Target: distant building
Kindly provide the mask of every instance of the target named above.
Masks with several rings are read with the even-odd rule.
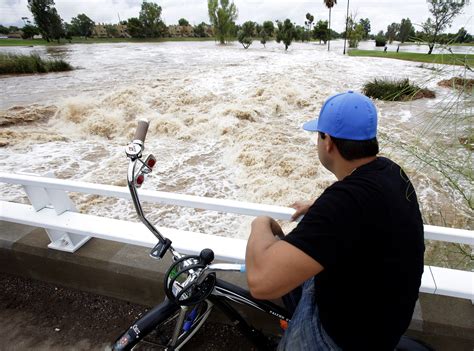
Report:
[[[194,31],[193,27],[189,25],[187,26],[174,25],[170,25],[169,27],[168,25],[168,32],[170,37],[194,37]]]
[[[128,38],[132,37],[128,34],[127,30],[127,26],[123,24],[106,24],[104,23],[100,24],[100,23],[95,25],[93,31],[92,35],[93,37],[102,38],[119,37],[117,38]]]
[[[12,32],[7,35],[8,38],[13,39],[22,39],[23,32],[22,31],[18,31],[16,32]]]
[[[95,25],[92,33],[92,37],[105,38],[109,37],[108,36],[108,34],[104,24],[98,24],[96,25]]]

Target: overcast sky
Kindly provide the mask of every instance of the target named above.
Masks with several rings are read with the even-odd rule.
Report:
[[[308,1],[294,0],[290,1],[276,0],[234,0],[239,12],[237,23],[242,23],[248,20],[256,21],[260,23],[266,20],[273,20],[289,18],[298,24],[304,24],[306,12],[313,14],[316,20],[327,19],[328,11],[322,0],[314,1]],[[400,23],[402,18],[409,17],[414,25],[419,24],[427,19],[429,15],[428,6],[426,0],[407,0],[403,1],[385,0],[350,0],[350,12],[357,15],[356,19],[369,18],[371,23],[371,31],[375,34],[380,30],[385,30],[390,23],[395,22]],[[68,23],[72,17],[84,13],[96,22],[114,23],[118,22],[118,17],[122,20],[138,16],[142,0],[55,0],[56,7],[61,17]],[[162,16],[167,25],[176,24],[179,18],[185,17],[191,24],[197,24],[201,22],[209,22],[206,0],[155,0],[163,9]],[[0,24],[22,26],[21,17],[32,17],[27,7],[27,0],[0,0]],[[474,0],[465,8],[463,14],[455,18],[452,28],[447,32],[456,32],[461,27],[465,27],[470,34],[474,33]],[[347,0],[338,0],[337,4],[332,11],[332,28],[339,32],[344,31],[345,16],[347,4]]]

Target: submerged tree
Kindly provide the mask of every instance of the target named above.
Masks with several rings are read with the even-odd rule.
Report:
[[[238,12],[237,8],[234,3],[227,0],[208,0],[208,10],[209,16],[211,23],[214,27],[215,33],[218,39],[221,44],[225,44],[230,35],[232,30],[236,23],[234,23],[238,16]]]
[[[255,30],[255,23],[251,21],[244,22],[241,28],[238,32],[238,41],[243,45],[244,49],[248,49],[248,47],[252,44],[254,32]]]
[[[329,10],[329,14],[328,29],[328,51],[330,50],[330,46],[331,30],[331,11],[332,7],[337,4],[337,0],[324,0],[324,2],[326,6]]]
[[[431,54],[441,32],[445,29],[450,26],[455,16],[459,15],[462,11],[465,5],[469,4],[470,0],[459,0],[455,1],[449,0],[427,0],[429,6],[429,10],[433,17],[428,19],[427,21],[422,24],[423,31],[425,35],[425,39],[427,40],[429,48],[428,54]]]
[[[273,37],[275,29],[274,24],[272,21],[266,21],[264,22],[263,23],[263,29],[267,34],[269,37]]]
[[[285,51],[289,49],[288,48],[296,37],[296,29],[290,19],[286,19],[283,23],[279,21],[277,22],[278,28],[278,30],[276,38],[277,43],[283,42],[285,46]]]
[[[325,44],[329,39],[328,25],[328,21],[319,20],[317,23],[314,27],[313,34],[313,38],[320,41],[320,45],[322,40]]]
[[[264,30],[266,29],[262,29],[259,34],[260,38],[261,38],[260,42],[265,48],[266,46],[266,44],[268,40],[268,36],[269,37],[266,31]]]

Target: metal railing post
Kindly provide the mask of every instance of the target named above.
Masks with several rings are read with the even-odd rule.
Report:
[[[68,211],[71,212],[77,212],[75,205],[64,190],[50,189],[42,187],[29,185],[22,185],[35,211],[38,212],[47,207],[52,206],[58,216]],[[45,229],[51,242],[48,247],[52,249],[74,253],[92,237],[78,234],[70,233],[64,231]],[[44,176],[51,178],[55,178],[54,173],[49,173]],[[22,173],[23,174],[31,176],[35,176],[34,174]]]

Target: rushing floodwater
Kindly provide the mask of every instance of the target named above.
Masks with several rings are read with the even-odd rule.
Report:
[[[301,130],[302,123],[313,118],[329,95],[350,89],[360,91],[365,82],[377,77],[405,77],[436,92],[437,99],[423,99],[411,102],[376,102],[380,115],[380,138],[383,154],[388,155],[403,165],[414,181],[427,223],[472,228],[472,213],[461,196],[442,175],[410,155],[411,147],[432,149],[440,146],[440,158],[460,167],[470,160],[471,152],[458,143],[472,131],[472,96],[457,93],[437,85],[438,81],[465,73],[460,67],[447,66],[438,71],[414,62],[342,56],[342,42],[333,42],[331,53],[322,45],[294,43],[286,53],[282,46],[272,42],[264,48],[256,42],[246,51],[238,44],[219,46],[212,42],[167,42],[154,44],[98,44],[26,48],[1,48],[2,51],[35,52],[45,56],[63,58],[79,69],[71,72],[42,75],[0,77],[2,96],[0,107],[0,170],[8,172],[25,171],[42,175],[53,170],[57,177],[106,184],[125,185],[127,162],[122,148],[131,137],[138,118],[148,118],[151,122],[146,150],[154,153],[158,160],[157,172],[148,178],[144,188],[196,195],[287,206],[296,200],[314,198],[336,179],[318,162],[312,135]],[[251,218],[155,205],[146,207],[160,225],[227,236],[246,237]],[[135,218],[131,204],[125,201],[72,194],[81,211],[118,218]],[[27,202],[20,187],[0,185],[1,199]],[[469,190],[469,178],[455,176],[459,184]],[[404,151],[399,145],[407,145]]]

